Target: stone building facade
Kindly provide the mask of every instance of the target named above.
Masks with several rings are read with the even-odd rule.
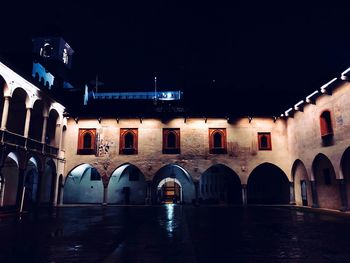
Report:
[[[57,205],[85,203],[104,204],[145,204],[169,202],[184,203],[219,203],[242,204],[252,203],[275,204],[288,203],[307,206],[347,210],[350,194],[350,110],[350,85],[348,81],[338,79],[335,84],[323,88],[296,105],[280,117],[267,117],[217,118],[179,117],[165,121],[157,118],[110,118],[102,116],[94,119],[85,116],[69,117],[65,113],[65,107],[5,65],[0,62],[0,79],[3,90],[0,107],[1,112],[0,207],[4,209],[10,207],[24,209],[43,204]]]

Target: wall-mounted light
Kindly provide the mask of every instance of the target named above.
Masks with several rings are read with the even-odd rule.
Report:
[[[206,124],[207,122],[207,117],[204,117],[204,120]]]
[[[311,104],[315,104],[315,99],[317,94],[318,96],[319,92],[317,89],[316,91],[315,91],[306,97],[306,102]]]
[[[76,117],[74,119],[76,123],[77,125],[79,120],[79,119],[80,118]]]
[[[99,124],[101,124],[101,122],[102,118],[100,116],[98,119]]]
[[[253,118],[252,116],[248,116],[248,120],[250,124]]]
[[[188,122],[187,121],[187,117],[184,117],[184,123]]]
[[[278,117],[274,116],[273,117],[273,122],[275,123],[276,122]]]
[[[141,124],[142,124],[143,118],[141,116],[139,119]]]
[[[320,91],[321,89],[321,93],[325,94],[329,94],[329,96],[331,91],[329,89],[330,84],[334,83],[337,79],[338,78],[333,78],[332,80],[325,84],[321,86]]]
[[[341,75],[341,80],[349,80],[348,76],[346,74],[350,72],[350,66],[349,68],[342,72]]]
[[[117,116],[116,120],[119,125],[119,118]]]
[[[304,100],[302,100],[300,101],[294,105],[294,110],[303,112],[303,110]]]
[[[290,117],[293,110],[293,108],[289,108],[289,109],[285,111],[285,115],[286,117]]]

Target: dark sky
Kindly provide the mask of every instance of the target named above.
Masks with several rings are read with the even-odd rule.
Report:
[[[0,53],[30,53],[32,37],[59,31],[75,51],[74,64],[74,73],[82,82],[87,82],[95,78],[96,73],[107,88],[118,90],[153,90],[153,76],[158,75],[159,89],[184,90],[187,105],[204,110],[216,108],[218,112],[234,114],[279,114],[350,66],[350,5],[303,1],[229,1],[225,4],[214,1],[183,2],[179,1],[100,1],[26,1],[22,3],[7,1],[1,4],[1,30]],[[215,78],[215,86],[211,83]]]

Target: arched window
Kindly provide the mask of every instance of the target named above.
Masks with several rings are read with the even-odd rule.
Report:
[[[95,144],[96,136],[96,129],[79,129],[78,148],[77,153],[80,154],[84,154],[88,155],[92,154],[96,154]]]
[[[327,110],[323,112],[320,117],[320,125],[321,135],[322,137],[329,136],[333,135],[333,131],[331,119],[331,115],[330,111]]]
[[[46,43],[45,43],[43,47],[40,50],[40,55],[43,57],[48,58],[52,56],[52,52],[53,48],[51,45],[52,44]]]
[[[225,154],[227,153],[226,130],[225,128],[216,129],[210,128],[209,131],[209,153],[214,154]]]
[[[137,154],[138,150],[137,148],[138,146],[138,129],[133,128],[131,129],[120,128],[120,136],[119,153],[122,154]]]
[[[123,146],[127,149],[130,149],[134,147],[134,137],[132,133],[131,132],[127,132],[129,133],[126,133],[125,138],[125,146]]]
[[[259,150],[272,150],[271,139],[271,133],[269,132],[259,132],[258,135],[258,144]]]
[[[180,129],[178,128],[164,128],[163,131],[163,154],[179,154],[180,152]]]
[[[83,143],[83,148],[86,149],[90,149],[92,144],[92,137],[90,133],[88,132],[84,134]]]
[[[168,148],[175,148],[176,146],[176,136],[173,132],[169,132],[168,136],[167,145]]]
[[[222,148],[222,137],[220,133],[221,132],[215,132],[214,135],[214,148]]]

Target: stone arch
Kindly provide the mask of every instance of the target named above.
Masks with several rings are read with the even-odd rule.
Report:
[[[346,194],[346,205],[347,207],[350,203],[350,147],[348,147],[344,152],[341,158],[340,165],[342,175],[345,182]]]
[[[56,136],[58,134],[57,129],[57,124],[59,120],[59,114],[56,109],[51,109],[49,112],[46,130],[46,134],[45,143],[49,145],[56,146],[58,146],[58,144]]]
[[[327,208],[338,209],[341,207],[341,199],[339,191],[339,187],[337,182],[334,168],[330,160],[325,154],[319,153],[315,157],[312,163],[312,169],[315,181],[317,185],[317,189],[318,205],[323,208]]]
[[[293,164],[291,172],[294,184],[295,200],[297,205],[302,205],[307,206],[312,204],[311,200],[312,196],[311,191],[311,186],[308,174],[306,168],[304,164],[301,160],[297,159]]]
[[[6,157],[4,162],[4,166],[2,169],[2,177],[1,193],[0,197],[2,196],[1,202],[1,206],[15,206],[16,204],[16,199],[18,190],[19,170],[19,159],[17,153],[13,152],[10,152]]]
[[[219,203],[238,204],[242,204],[242,188],[240,179],[238,175],[232,169],[227,166],[223,164],[215,164],[207,169],[201,176],[199,184],[199,189],[201,201],[208,203]]]
[[[248,204],[289,204],[290,200],[290,184],[287,176],[282,169],[275,165],[271,163],[266,162],[257,166],[251,173],[248,178],[247,187],[247,194]]]
[[[26,115],[26,103],[28,96],[28,95],[24,89],[20,88],[16,88],[13,92],[12,94],[12,98],[10,99],[8,116],[7,123],[7,129],[11,132],[22,135],[24,134],[24,130]]]
[[[42,100],[38,99],[34,103],[32,111],[31,116],[29,131],[29,138],[36,140],[41,142],[42,132],[43,122],[44,118],[43,115],[44,104]]]
[[[107,202],[111,204],[145,204],[147,186],[144,175],[139,168],[134,165],[129,163],[125,163],[120,166],[114,170],[109,180],[108,187],[107,198]]]
[[[36,205],[37,201],[38,194],[39,178],[40,160],[34,155],[33,155],[28,159],[27,163],[24,178],[24,184],[25,188],[24,195],[24,200],[23,205],[24,209],[29,209]]]
[[[41,188],[40,201],[47,204],[52,203],[54,199],[54,195],[56,176],[56,165],[53,160],[50,158],[46,160],[44,169],[42,174],[41,183]]]
[[[161,181],[166,178],[175,178],[179,181],[181,185],[182,197],[182,203],[192,203],[195,198],[195,187],[192,178],[188,172],[182,167],[178,165],[174,164],[168,164],[159,169],[155,174],[152,181],[152,203],[156,204],[157,203],[161,203],[161,198],[160,193],[158,190],[158,186]]]
[[[90,203],[103,203],[103,195],[104,189],[102,179],[96,168],[89,164],[84,163],[77,166],[70,171],[67,176],[64,186],[63,199],[63,203],[67,204]]]

